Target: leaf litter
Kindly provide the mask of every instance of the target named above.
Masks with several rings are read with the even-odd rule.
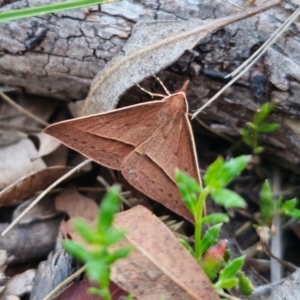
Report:
[[[178,250],[180,254],[174,258],[173,256],[170,257],[170,261],[164,262],[164,261],[170,253],[164,253],[160,254],[165,257],[162,259],[162,263],[160,264],[161,260],[159,259],[161,258],[158,253],[155,253],[156,249],[150,249],[154,247],[151,244],[152,239],[154,235],[160,237],[160,233],[158,234],[156,233],[162,231],[162,236],[168,236],[163,240],[165,241],[169,239],[169,233],[172,236],[171,241],[173,238],[175,239],[173,234],[169,232],[167,235],[167,233],[160,226],[164,224],[158,224],[155,216],[144,208],[140,208],[139,206],[134,208],[123,213],[120,213],[116,220],[117,226],[123,227],[127,223],[128,228],[132,228],[132,235],[128,235],[127,239],[130,240],[129,242],[136,245],[138,254],[137,253],[137,258],[134,258],[133,261],[129,261],[129,265],[134,264],[135,261],[140,262],[145,264],[149,264],[149,268],[143,268],[143,266],[138,265],[138,270],[133,270],[135,269],[129,271],[130,274],[137,272],[141,272],[145,279],[144,281],[146,282],[146,278],[156,281],[157,277],[161,277],[165,279],[168,284],[173,277],[172,276],[173,273],[179,276],[182,274],[178,274],[178,270],[167,272],[169,266],[173,267],[172,263],[172,259],[178,260],[178,257],[184,261],[182,257],[186,256],[180,252],[184,250]],[[114,92],[114,97],[106,98],[112,100],[111,103],[105,104],[100,108],[101,111],[105,111],[111,108],[116,105],[118,99],[128,87],[143,79],[142,77],[148,76],[152,74],[157,72],[155,68],[156,68],[155,63],[153,69],[147,73],[143,73],[143,70],[140,70],[139,74],[131,80],[131,79],[126,83],[120,87],[120,90]],[[115,275],[114,280],[121,282],[118,284],[126,286],[129,290],[132,288],[134,290],[138,289],[138,287],[130,287],[128,288],[127,285],[131,286],[134,282],[134,280],[131,282],[129,279],[127,283],[126,278],[122,277],[124,271],[123,266],[115,265],[118,270],[117,275]],[[190,293],[190,288],[193,292],[194,287],[196,291],[199,286],[193,287],[195,286],[189,286],[189,282],[184,282],[183,286],[179,286],[174,287],[173,291],[177,291],[177,289],[182,293]],[[93,105],[97,105],[96,104],[98,100],[93,99],[93,87],[88,98],[85,105],[87,112],[90,108],[92,110]],[[137,223],[142,224],[144,220],[148,220],[148,223],[144,223],[143,230],[145,227],[145,232],[149,233],[149,239],[145,239],[146,241],[142,240],[143,235],[142,234],[141,229],[136,226]],[[201,276],[199,275],[202,279],[204,283],[204,286],[208,285],[210,290],[211,286],[207,280],[206,276],[201,277],[204,272],[200,271],[200,273],[202,272]],[[125,72],[130,69],[130,63],[124,65],[124,67],[121,73],[130,74],[130,72]],[[125,46],[126,54],[133,55],[130,51],[134,51],[128,45],[127,48]],[[159,71],[163,66],[165,66],[171,63],[169,62],[166,63],[163,61],[161,66],[157,67]],[[190,21],[192,22],[187,24],[191,25],[186,30],[192,30],[192,24],[197,25],[194,21]],[[106,78],[102,81],[105,83],[104,86],[109,87],[113,83],[109,82],[105,82]],[[135,218],[141,214],[140,220],[138,223],[135,219],[131,219],[131,217]],[[106,76],[109,74],[114,73],[114,70],[111,69],[107,71]],[[100,75],[98,75],[98,79],[96,78],[93,84],[97,81],[102,80]],[[192,45],[193,42],[187,38],[188,42],[187,45]],[[151,295],[152,290],[151,289],[151,285],[147,286],[149,287],[144,287],[149,289]],[[122,58],[116,58],[117,63],[121,61],[122,63]],[[149,223],[154,225],[154,229],[150,227],[148,228]],[[197,275],[198,270],[202,270],[199,267],[196,263],[197,268],[198,268],[195,274]],[[145,262],[145,257],[147,257],[150,262]],[[157,264],[164,270],[157,269]],[[154,56],[158,55],[154,50],[153,52]],[[175,283],[171,281],[171,287]],[[175,247],[177,252],[178,243]],[[94,92],[98,89],[94,87]],[[201,23],[203,26],[208,24]],[[142,61],[137,60],[138,64]],[[213,28],[215,31],[218,27]],[[138,209],[142,210],[137,213]],[[100,91],[100,95],[104,92]],[[128,66],[129,69],[124,68]],[[208,299],[213,299],[215,298],[206,298]],[[196,32],[193,37],[195,38]],[[180,45],[179,41],[177,45]],[[96,110],[93,110],[94,114]],[[125,217],[119,217],[123,215]],[[117,224],[118,221],[121,224]],[[161,230],[157,230],[158,227]],[[161,242],[158,242],[159,246]],[[180,263],[184,263],[181,260]],[[169,278],[168,275],[172,275]],[[189,278],[188,276],[184,279]],[[149,25],[149,29],[150,27],[152,25]],[[166,25],[166,30],[168,27]],[[171,57],[173,57],[173,52]],[[142,66],[144,64],[139,64]],[[173,62],[176,58],[173,59]],[[152,29],[155,27],[151,27]],[[147,55],[149,55],[149,51],[148,53]],[[75,196],[75,198],[77,197],[79,196]],[[150,251],[154,251],[153,253]],[[195,299],[197,299],[197,295],[196,297]],[[140,36],[143,37],[143,35]],[[166,265],[163,264],[166,263]],[[132,76],[127,76],[130,77]],[[98,96],[98,91],[97,94]],[[168,248],[171,249],[173,248]],[[124,266],[127,267],[129,266]],[[171,298],[174,299],[176,298]],[[190,298],[193,299],[195,298]]]

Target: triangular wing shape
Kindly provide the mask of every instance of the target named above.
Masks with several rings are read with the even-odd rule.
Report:
[[[79,129],[98,136],[119,141],[130,145],[137,146],[147,139],[157,128],[162,121],[160,117],[160,112],[166,105],[166,101],[162,100],[160,101],[152,101],[114,110],[110,112],[94,115],[74,120],[74,124]]]
[[[174,180],[176,167],[186,172],[200,182],[197,159],[194,147],[193,137],[186,111],[186,105],[184,93],[185,84],[181,92],[167,97],[160,101],[149,102],[120,109],[109,112],[57,123],[46,128],[44,132],[51,135],[69,147],[105,166],[121,171],[130,184],[148,196],[193,222],[193,218],[182,201]]]
[[[146,155],[166,173],[174,182],[175,169],[176,167],[185,172],[200,182],[200,175],[199,175],[197,158],[193,140],[193,136],[189,121],[186,114],[182,111],[182,115],[169,121],[168,123],[161,127],[159,131],[155,133],[146,141],[134,150],[141,155]]]
[[[153,163],[150,158],[145,155],[141,155],[134,151],[125,160],[123,168],[121,172],[127,181],[136,188],[141,191],[152,199],[157,201],[186,219],[194,223],[193,217],[184,204],[181,198],[180,194],[176,185],[157,164]]]
[[[151,198],[157,201],[192,222],[195,221],[183,202],[178,189],[175,183],[175,167],[181,169],[200,182],[197,159],[193,141],[193,137],[189,121],[185,112],[177,118],[172,119],[163,127],[161,127],[158,133],[154,133],[149,139],[139,146],[131,153],[126,158],[123,162],[122,173],[127,181],[136,188]]]
[[[123,160],[130,152],[134,150],[134,146],[129,145],[124,143],[109,139],[104,138],[85,132],[79,128],[72,122],[61,122],[50,126],[45,129],[44,132],[54,137],[67,146],[77,151],[85,156],[94,160],[100,164],[113,169],[120,170]],[[74,121],[76,125],[76,121],[74,120]]]
[[[148,138],[157,128],[159,120],[159,112],[165,106],[165,101],[153,101],[121,109],[118,109],[111,112],[94,115],[61,122],[51,125],[44,130],[44,133],[51,135],[67,146],[73,149],[103,165],[113,169],[120,170],[121,162],[134,148]]]

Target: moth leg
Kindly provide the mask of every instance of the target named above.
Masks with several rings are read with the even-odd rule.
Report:
[[[140,89],[150,95],[152,98],[156,96],[159,97],[164,98],[167,96],[165,95],[160,94],[152,93],[149,91],[148,91],[142,87],[138,84],[136,84]]]
[[[158,79],[160,78],[155,75],[152,76],[161,84],[161,85],[168,96],[172,95],[171,94],[168,89],[167,89],[163,83],[160,79]]]

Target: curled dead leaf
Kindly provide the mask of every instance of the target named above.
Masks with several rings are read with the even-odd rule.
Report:
[[[61,166],[57,166],[55,167],[51,167],[35,172],[29,174],[18,180],[7,187],[0,192],[0,206],[11,204],[15,202],[24,200],[29,198],[33,196],[36,192],[44,190],[47,187],[69,171],[70,169],[69,167]]]

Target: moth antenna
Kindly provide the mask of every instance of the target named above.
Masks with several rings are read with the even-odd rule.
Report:
[[[170,96],[171,94],[160,79],[155,75],[152,76],[160,83],[164,90],[165,90],[166,94]]]
[[[153,93],[150,92],[145,89],[138,84],[136,84],[140,89],[150,95],[152,98],[156,96],[159,97],[164,98],[167,96],[165,95]]]

